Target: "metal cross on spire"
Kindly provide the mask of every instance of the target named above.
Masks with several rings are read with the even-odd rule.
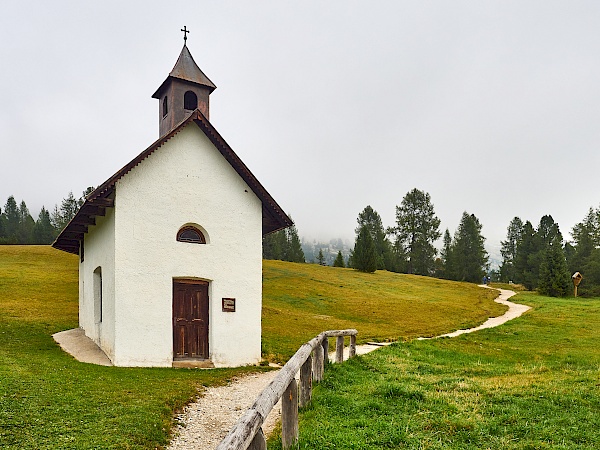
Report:
[[[185,32],[184,33],[184,44],[186,44],[187,38],[187,34],[191,32],[188,30],[187,29],[185,25],[184,28],[179,31]]]

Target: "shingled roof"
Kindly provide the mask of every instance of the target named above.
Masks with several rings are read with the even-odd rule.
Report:
[[[95,225],[95,217],[104,216],[107,208],[114,207],[114,194],[116,182],[129,172],[176,134],[184,127],[192,123],[200,128],[208,138],[262,202],[262,229],[263,235],[291,226],[292,221],[212,125],[199,110],[195,110],[173,130],[160,138],[87,196],[85,201],[73,218],[58,236],[52,245],[53,247],[70,253],[79,254],[80,242],[90,225]]]
[[[160,98],[160,94],[163,89],[170,78],[176,78],[204,86],[209,89],[209,93],[214,91],[216,89],[216,85],[205,75],[195,62],[189,50],[186,45],[184,45],[175,65],[165,80],[152,96],[154,98]]]

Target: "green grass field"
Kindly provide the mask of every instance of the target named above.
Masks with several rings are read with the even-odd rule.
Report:
[[[496,328],[454,338],[400,343],[339,365],[330,366],[324,381],[316,387],[311,405],[301,412],[300,431],[300,449],[371,449],[394,448],[419,449],[600,449],[600,300],[562,299],[542,297],[532,293],[521,293],[513,300],[533,306],[532,310],[522,317]],[[272,439],[272,448],[280,448],[277,439]]]
[[[103,448],[140,449],[162,448],[168,441],[174,412],[194,397],[202,386],[224,383],[240,373],[262,369],[253,367],[224,370],[153,369],[102,367],[78,362],[60,350],[51,337],[54,332],[77,327],[77,257],[43,246],[0,246],[0,448],[29,449]],[[264,267],[264,347],[266,356],[283,361],[305,341],[324,329],[354,327],[360,330],[360,339],[404,339],[419,335],[431,335],[483,322],[488,316],[501,313],[505,309],[491,301],[492,294],[470,285],[380,272],[368,275],[350,270],[267,261]]]
[[[452,330],[471,327],[483,323],[487,318],[503,314],[507,308],[492,301],[497,295],[497,291],[482,289],[472,284],[453,282],[426,277],[378,271],[373,274],[361,273],[354,270],[278,261],[264,261],[263,280],[263,353],[275,361],[287,360],[297,349],[299,343],[305,342],[324,330],[354,328],[359,331],[358,342],[394,340],[406,340],[421,336],[435,336]]]

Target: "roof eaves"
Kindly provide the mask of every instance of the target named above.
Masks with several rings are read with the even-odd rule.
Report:
[[[70,253],[78,254],[79,250],[79,246],[74,246],[72,240],[74,226],[79,225],[83,225],[87,226],[95,224],[95,218],[102,210],[102,208],[113,207],[112,203],[107,207],[107,201],[110,201],[109,197],[113,192],[116,182],[153,153],[157,149],[179,132],[185,124],[193,119],[194,114],[193,112],[170,132],[160,138],[117,172],[88,195],[84,203],[79,209],[75,215],[56,238],[52,245],[55,248],[66,251]]]
[[[233,150],[226,142],[214,127],[198,109],[190,114],[170,132],[161,137],[88,195],[84,203],[73,218],[61,232],[52,245],[54,247],[71,253],[78,254],[79,246],[75,246],[72,237],[75,235],[83,237],[83,233],[77,227],[83,225],[86,233],[88,225],[94,225],[96,215],[104,215],[105,207],[113,207],[114,203],[110,197],[118,180],[128,173],[192,121],[196,124],[254,192],[263,204],[263,216],[270,216],[273,220],[273,224],[263,223],[263,235],[291,226],[293,222]]]

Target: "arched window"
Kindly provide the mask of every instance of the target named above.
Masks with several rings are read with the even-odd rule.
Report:
[[[177,241],[182,242],[202,244],[206,244],[206,240],[204,234],[200,230],[195,227],[191,226],[185,226],[178,231],[177,236]]]
[[[195,93],[191,91],[186,91],[184,95],[184,109],[189,110],[194,110],[198,107],[198,102],[197,97]]]
[[[163,100],[163,119],[168,113],[168,98],[166,95]]]
[[[102,323],[102,312],[103,308],[102,303],[102,271],[101,267],[97,267],[93,273],[93,284],[94,296],[93,294],[94,302],[94,319],[95,323]]]

